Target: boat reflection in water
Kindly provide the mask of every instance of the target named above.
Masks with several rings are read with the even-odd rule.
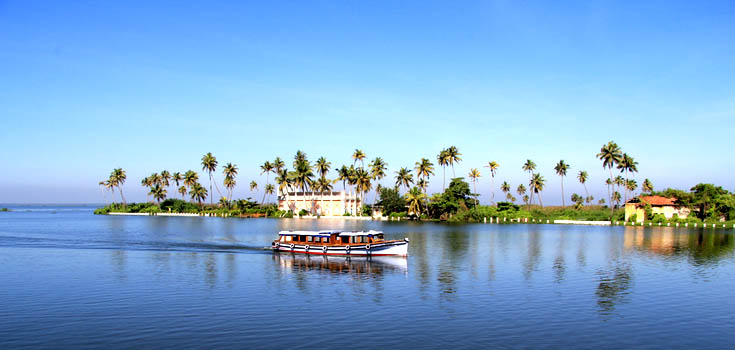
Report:
[[[273,257],[274,261],[285,271],[322,271],[334,273],[372,274],[397,273],[407,274],[407,257],[381,256],[338,256],[316,255],[308,255],[279,252],[274,252]]]

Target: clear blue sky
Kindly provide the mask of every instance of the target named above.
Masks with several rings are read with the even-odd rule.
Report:
[[[464,177],[472,166],[482,169],[484,177],[477,188],[486,202],[490,183],[483,165],[492,159],[502,164],[495,182],[509,181],[513,187],[528,180],[520,167],[526,158],[533,159],[547,180],[546,203],[559,203],[559,181],[552,168],[560,158],[572,164],[571,174],[583,169],[590,173],[590,189],[597,198],[605,197],[604,172],[595,156],[602,144],[612,139],[639,161],[638,183],[649,177],[657,187],[687,188],[698,182],[713,182],[734,190],[732,147],[735,127],[735,3],[731,1],[570,2],[468,1],[456,2],[408,1],[240,2],[236,4],[201,2],[0,1],[0,202],[102,202],[97,184],[116,166],[128,170],[128,200],[145,199],[139,179],[155,171],[200,170],[200,157],[212,151],[221,163],[234,162],[240,167],[238,197],[249,195],[246,186],[252,179],[264,183],[257,166],[280,155],[289,162],[298,148],[314,159],[325,155],[336,166],[351,162],[349,156],[356,147],[388,161],[391,173],[424,157],[434,160],[441,148],[456,144],[464,156],[456,171]],[[584,192],[572,175],[567,180],[567,194]],[[440,169],[430,188],[441,189]]]

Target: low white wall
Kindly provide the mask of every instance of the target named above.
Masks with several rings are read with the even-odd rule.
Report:
[[[595,225],[600,226],[611,225],[611,221],[592,221],[570,220],[554,220],[555,225],[556,224],[565,224],[586,225]]]

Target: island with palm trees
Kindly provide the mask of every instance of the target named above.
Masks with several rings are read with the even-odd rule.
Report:
[[[442,191],[429,194],[429,183],[435,175],[435,164],[428,158],[422,157],[412,166],[401,166],[395,171],[392,187],[381,183],[388,173],[388,164],[379,156],[366,163],[367,155],[358,148],[351,155],[352,163],[335,167],[323,156],[311,162],[305,152],[298,150],[293,158],[290,170],[280,157],[266,161],[259,167],[261,175],[265,175],[265,184],[251,180],[248,187],[253,194],[262,187],[263,193],[259,201],[252,198],[232,199],[237,184],[238,166],[230,161],[221,167],[222,191],[217,178],[219,162],[211,152],[201,158],[201,171],[206,172],[207,184],[202,186],[197,171],[172,172],[163,170],[143,178],[139,184],[147,188],[149,200],[143,203],[126,203],[123,189],[127,176],[123,168],[115,168],[106,180],[98,182],[105,192],[119,193],[121,202],[109,204],[97,210],[97,214],[201,215],[235,217],[364,217],[465,222],[507,222],[550,223],[556,220],[602,221],[625,223],[626,219],[622,204],[635,197],[639,186],[633,175],[638,172],[637,161],[612,141],[602,146],[596,156],[610,176],[604,180],[608,197],[596,201],[587,188],[589,173],[579,169],[575,178],[584,187],[584,195],[573,193],[569,198],[572,204],[567,206],[564,182],[572,166],[562,159],[552,169],[560,180],[561,206],[544,206],[542,194],[548,183],[533,160],[528,159],[519,166],[528,176],[528,182],[516,185],[514,194],[510,183],[503,181],[499,187],[504,196],[502,201],[495,201],[495,179],[502,167],[496,160],[486,163],[490,185],[487,204],[481,204],[477,184],[484,177],[479,167],[471,168],[467,176],[471,184],[455,174],[455,165],[463,161],[458,147],[451,146],[441,150],[436,157],[437,165],[442,167]],[[639,194],[661,195],[676,199],[681,205],[690,207],[697,214],[685,219],[694,222],[735,220],[735,195],[718,187],[697,198],[696,186],[691,192],[669,189],[655,193],[651,180],[643,179]],[[661,224],[662,218],[651,215],[644,222],[656,221]],[[663,218],[664,222],[682,220],[677,218]],[[451,168],[451,176],[447,185],[447,168]],[[336,191],[334,186],[341,183],[341,191]],[[275,192],[277,202],[270,201]]]

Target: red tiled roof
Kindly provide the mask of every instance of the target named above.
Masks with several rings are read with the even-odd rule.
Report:
[[[643,202],[656,206],[674,206],[676,201],[676,198],[669,198],[661,196],[653,195],[655,196],[640,196],[639,199]]]

